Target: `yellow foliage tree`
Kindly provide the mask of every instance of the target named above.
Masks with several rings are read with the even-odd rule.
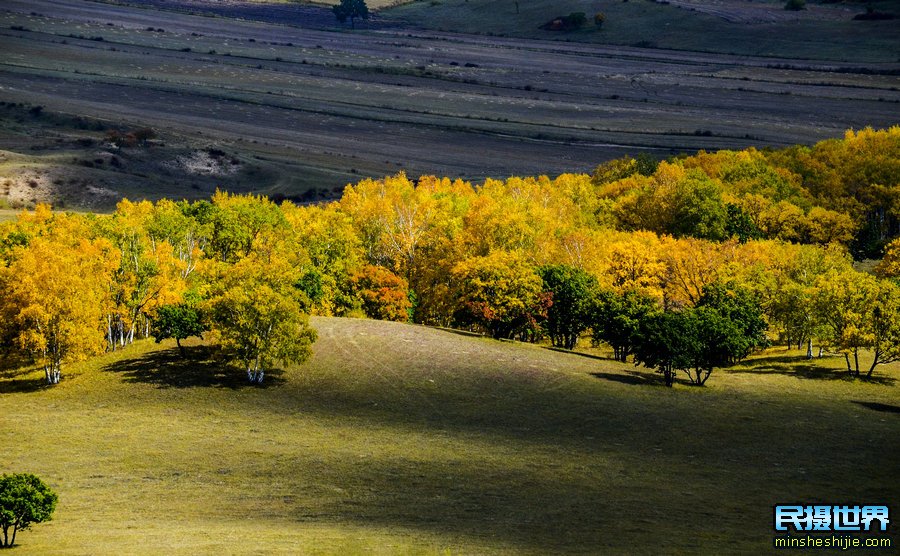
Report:
[[[91,239],[87,228],[75,217],[55,215],[46,233],[32,238],[27,245],[16,248],[9,266],[0,270],[0,285],[5,312],[13,325],[15,346],[33,357],[43,368],[48,385],[60,382],[62,365],[84,359],[103,350],[103,319],[108,300],[109,285],[118,260],[118,251],[105,239]]]
[[[900,239],[896,239],[887,245],[883,258],[876,268],[878,275],[885,278],[900,278]]]

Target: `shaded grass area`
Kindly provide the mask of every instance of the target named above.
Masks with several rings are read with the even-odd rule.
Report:
[[[713,375],[706,388],[653,386],[655,375],[644,368],[415,326],[364,320],[313,318],[320,337],[309,363],[286,370],[267,388],[244,386],[240,370],[221,363],[201,345],[191,346],[186,363],[172,345],[146,342],[65,370],[63,383],[52,389],[20,390],[8,386],[34,379],[33,374],[0,375],[0,410],[8,436],[0,468],[39,473],[61,494],[58,518],[21,537],[21,552],[303,553],[560,553],[761,552],[771,546],[771,506],[781,501],[898,500],[895,471],[900,455],[883,447],[899,430],[897,384],[816,380],[764,370],[773,365],[806,364],[792,353]],[[883,377],[897,377],[897,367],[882,370]],[[832,357],[821,364],[838,368],[841,361]]]
[[[204,346],[184,346],[184,355],[176,348],[151,351],[140,356],[119,361],[107,366],[102,370],[120,374],[126,382],[148,384],[163,388],[219,387],[235,389],[247,386],[247,380],[213,351]],[[266,383],[260,387],[265,388],[284,384],[283,371],[278,368],[266,372]]]

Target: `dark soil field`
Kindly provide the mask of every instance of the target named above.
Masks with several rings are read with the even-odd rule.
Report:
[[[190,2],[180,12],[81,1],[9,0],[0,11],[0,102],[16,103],[15,110],[0,111],[0,183],[10,202],[21,206],[48,199],[74,207],[106,208],[119,197],[207,197],[217,186],[311,201],[335,196],[346,183],[405,170],[412,175],[435,174],[481,180],[486,177],[583,172],[610,158],[645,152],[658,156],[698,150],[807,143],[841,135],[845,129],[896,124],[900,99],[900,63],[799,62],[783,59],[477,36],[399,28],[376,20],[363,31],[297,27],[310,7],[296,7],[300,22],[283,6],[263,6],[263,16],[234,19],[220,15],[190,15],[203,2]],[[163,144],[114,151],[103,145],[104,128],[131,129],[151,126]],[[234,172],[213,175],[178,169],[207,149],[236,159]],[[120,157],[118,168],[103,164],[87,171],[81,160],[93,160]],[[92,120],[88,130],[63,122],[68,114]],[[37,105],[44,107],[39,116],[28,111]],[[90,138],[97,142],[89,147],[79,146]]]

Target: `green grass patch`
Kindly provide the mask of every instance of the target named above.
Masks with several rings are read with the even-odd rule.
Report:
[[[613,362],[409,325],[364,320],[313,318],[320,335],[313,359],[299,367],[271,373],[264,388],[245,386],[240,371],[209,360],[204,346],[192,345],[188,361],[179,360],[174,345],[145,342],[65,369],[61,385],[43,388],[40,373],[21,369],[0,372],[0,409],[6,432],[0,470],[37,473],[60,494],[56,519],[20,536],[20,553],[382,553],[559,553],[760,552],[771,546],[772,504],[788,501],[894,503],[900,494],[895,475],[900,454],[886,448],[900,429],[900,368],[878,369],[878,381],[849,381],[838,357],[808,362],[795,353],[772,352],[731,370],[716,370],[706,388],[660,386],[653,373]]]

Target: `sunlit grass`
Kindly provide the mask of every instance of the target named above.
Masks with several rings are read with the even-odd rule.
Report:
[[[758,552],[771,546],[771,505],[786,501],[892,502],[898,499],[896,451],[887,450],[900,428],[899,368],[878,369],[876,382],[845,380],[839,358],[807,362],[797,353],[769,352],[747,365],[714,373],[705,389],[682,385],[667,390],[645,369],[523,345],[474,338],[416,326],[361,320],[314,318],[320,336],[311,362],[270,376],[265,388],[245,386],[240,372],[207,360],[203,346],[192,346],[189,360],[182,363],[172,345],[147,342],[65,369],[63,382],[55,388],[41,387],[40,372],[6,371],[0,374],[0,412],[5,433],[0,470],[36,472],[61,495],[56,519],[20,536],[18,553],[330,553],[554,553]]]

